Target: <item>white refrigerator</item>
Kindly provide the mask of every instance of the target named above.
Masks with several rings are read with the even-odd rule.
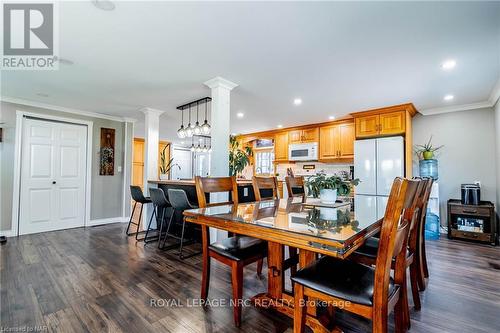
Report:
[[[354,150],[354,177],[360,179],[360,183],[355,189],[355,193],[354,202],[356,215],[360,218],[364,218],[376,220],[383,218],[388,200],[392,184],[395,178],[404,176],[404,142],[403,137],[395,137],[361,140],[355,141]]]

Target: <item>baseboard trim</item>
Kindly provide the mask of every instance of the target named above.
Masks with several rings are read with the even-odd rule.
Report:
[[[3,230],[5,231],[0,231],[0,236],[4,236],[8,238],[11,237],[16,237],[17,235],[14,230]]]
[[[130,217],[125,217],[119,216],[121,217],[114,217],[110,218],[98,219],[90,220],[88,225],[86,226],[93,226],[109,224],[114,223],[123,223],[128,222]]]

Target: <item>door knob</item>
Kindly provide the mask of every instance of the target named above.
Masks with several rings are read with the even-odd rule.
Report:
[[[52,184],[56,184],[56,181],[52,181]]]

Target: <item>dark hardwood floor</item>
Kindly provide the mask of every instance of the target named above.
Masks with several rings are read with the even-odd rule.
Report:
[[[242,327],[238,329],[233,326],[232,312],[229,306],[202,308],[192,302],[199,297],[201,270],[201,255],[182,261],[178,260],[174,250],[166,252],[156,249],[156,243],[144,245],[124,236],[125,224],[110,225],[45,233],[12,238],[0,247],[1,255],[0,267],[1,301],[0,331],[29,331],[36,327],[40,331],[79,332],[278,332],[291,331],[292,320],[276,313],[257,309],[250,306],[243,309]],[[498,332],[500,328],[500,248],[441,239],[427,242],[431,278],[427,289],[422,295],[422,311],[411,313],[412,325],[410,332]],[[212,275],[209,296],[211,300],[229,301],[231,295],[230,272],[227,267],[212,261]],[[254,264],[244,270],[244,294],[247,298],[266,290],[266,278],[257,279]],[[336,317],[345,332],[370,332],[370,322],[341,312]],[[161,304],[169,299],[171,304]],[[151,306],[155,300],[158,306]],[[192,250],[198,250],[194,244]]]

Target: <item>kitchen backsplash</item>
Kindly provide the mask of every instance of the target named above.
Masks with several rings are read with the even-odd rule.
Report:
[[[317,162],[296,162],[298,163],[284,164],[278,164],[276,172],[280,175],[277,177],[281,180],[286,176],[287,168],[291,168],[295,175],[299,176],[304,175],[313,175],[318,172],[323,171],[328,175],[339,174],[343,171],[349,174],[352,164],[332,164]],[[303,169],[303,165],[314,165],[316,169]]]

